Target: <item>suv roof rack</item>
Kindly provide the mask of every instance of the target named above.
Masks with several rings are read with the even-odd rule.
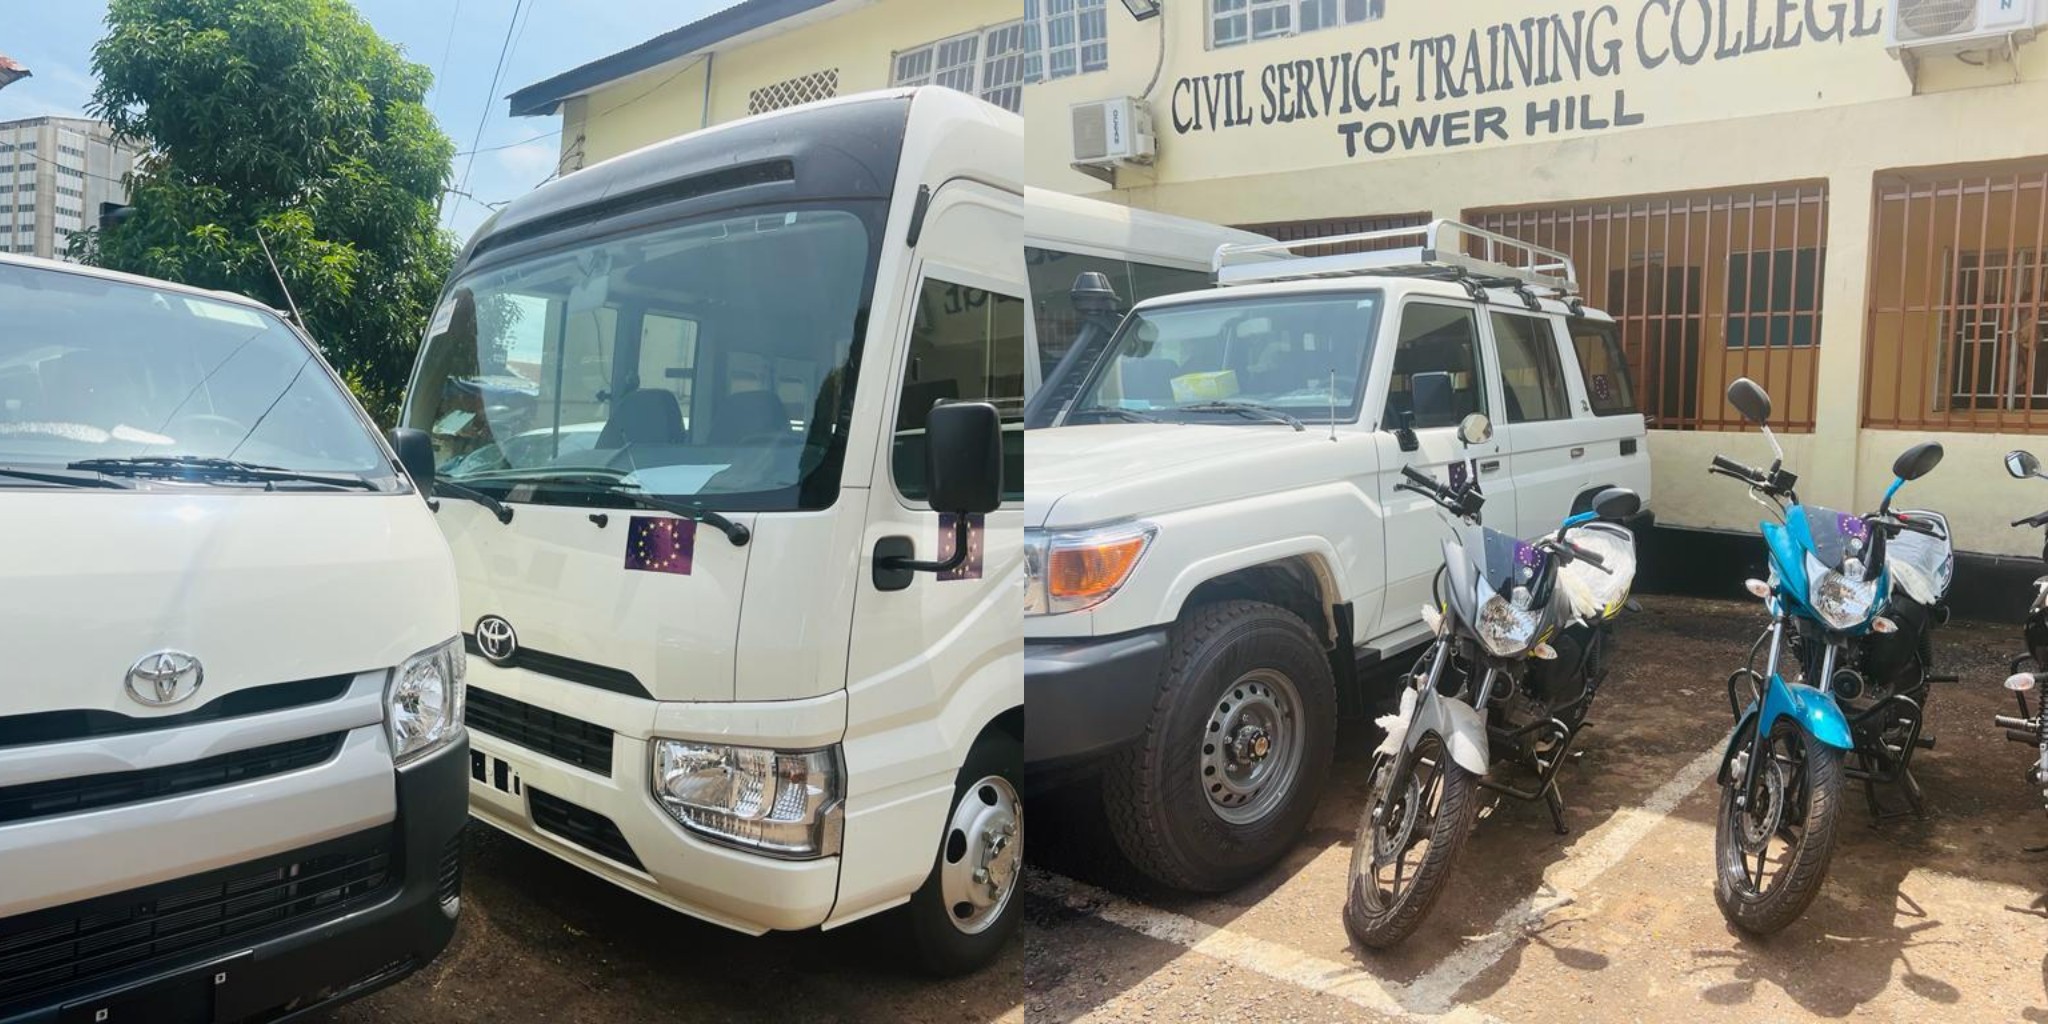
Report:
[[[1576,266],[1567,254],[1456,221],[1441,219],[1423,225],[1281,242],[1219,245],[1211,266],[1218,286],[1357,276],[1401,276],[1460,281],[1483,288],[1545,288],[1562,298],[1578,294]],[[1388,246],[1374,251],[1322,256],[1295,256],[1295,249],[1361,243]]]

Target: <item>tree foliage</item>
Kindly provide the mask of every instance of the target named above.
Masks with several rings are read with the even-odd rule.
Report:
[[[92,51],[98,80],[92,111],[147,150],[131,181],[130,214],[116,228],[73,236],[72,252],[101,266],[251,295],[284,309],[287,304],[257,238],[267,241],[309,331],[374,416],[391,423],[426,320],[452,261],[453,245],[436,224],[436,208],[455,150],[422,103],[433,76],[379,36],[344,0],[111,0],[106,35]]]

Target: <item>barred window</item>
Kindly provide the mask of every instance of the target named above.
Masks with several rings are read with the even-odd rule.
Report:
[[[1022,83],[1033,80],[1031,68],[1036,45],[1030,21],[1014,21],[946,38],[896,53],[892,59],[891,85],[900,86],[940,85],[973,95],[1014,112],[1021,108]]]
[[[837,96],[838,68],[819,71],[774,83],[752,91],[749,98],[748,112],[751,116]]]
[[[1211,47],[1223,47],[1243,44],[1250,41],[1282,37],[1311,31],[1379,20],[1384,16],[1385,0],[1209,0]]]

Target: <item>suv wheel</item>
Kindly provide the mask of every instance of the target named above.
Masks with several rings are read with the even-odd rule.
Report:
[[[1164,884],[1195,891],[1225,891],[1246,881],[1286,855],[1311,816],[1328,773],[1335,740],[1336,694],[1326,653],[1305,622],[1285,609],[1261,602],[1234,600],[1196,608],[1172,629],[1168,662],[1145,734],[1106,766],[1103,800],[1116,842],[1135,867]]]

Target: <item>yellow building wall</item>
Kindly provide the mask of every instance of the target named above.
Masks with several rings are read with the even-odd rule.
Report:
[[[1910,442],[1936,436],[1950,451],[1942,468],[1904,492],[1905,502],[1946,510],[1959,519],[1958,547],[1984,553],[2037,554],[2039,539],[2004,526],[2048,501],[2005,477],[1995,455],[2030,442],[2026,436],[1862,430],[1863,349],[1870,293],[1875,179],[1886,170],[2021,159],[2048,151],[2048,40],[2023,45],[2013,61],[1972,68],[1951,57],[1929,58],[1916,84],[1884,49],[1878,0],[1788,0],[1783,6],[1800,28],[1796,45],[1758,47],[1750,17],[1778,43],[1776,0],[1632,0],[1623,4],[1388,0],[1382,21],[1211,50],[1201,0],[1165,0],[1164,61],[1151,97],[1160,154],[1154,167],[1120,171],[1116,188],[1070,169],[1072,104],[1143,92],[1161,53],[1161,21],[1138,23],[1110,4],[1110,69],[1026,89],[1029,183],[1227,224],[1425,212],[1452,218],[1472,210],[1811,181],[1828,183],[1829,209],[1820,342],[1798,371],[1817,375],[1813,433],[1783,437],[1805,499],[1836,507],[1871,507],[1889,481],[1889,462]],[[1713,453],[1767,462],[1768,446],[1752,433],[1654,431],[1655,507],[1661,523],[1752,530],[1759,512],[1732,483],[1705,473]],[[1592,42],[1579,72],[1551,81],[1441,96],[1433,52],[1454,39],[1451,81],[1469,81],[1462,58],[1475,38],[1480,47],[1479,78],[1493,85],[1498,60],[1487,50],[1490,32],[1540,14],[1584,17]],[[1370,123],[1456,115],[1468,136],[1486,107],[1507,111],[1484,141],[1448,147],[1441,118],[1436,141],[1373,154],[1362,145]],[[1373,109],[1345,111],[1341,83],[1325,102],[1322,86],[1345,62],[1363,67]],[[1529,107],[1590,109],[1603,124],[1552,132],[1544,121],[1531,130]],[[1708,45],[1695,64],[1664,56],[1676,14],[1685,46]],[[1630,124],[1613,124],[1618,102]],[[1308,97],[1288,85],[1309,80]],[[1373,61],[1394,69],[1383,81]]]
[[[718,53],[711,59],[690,56],[564,102],[562,152],[569,168],[584,166],[672,137],[746,116],[753,90],[823,70],[837,69],[839,96],[889,87],[894,52],[1019,18],[1022,8],[1012,0],[876,0],[847,4],[844,14]]]

